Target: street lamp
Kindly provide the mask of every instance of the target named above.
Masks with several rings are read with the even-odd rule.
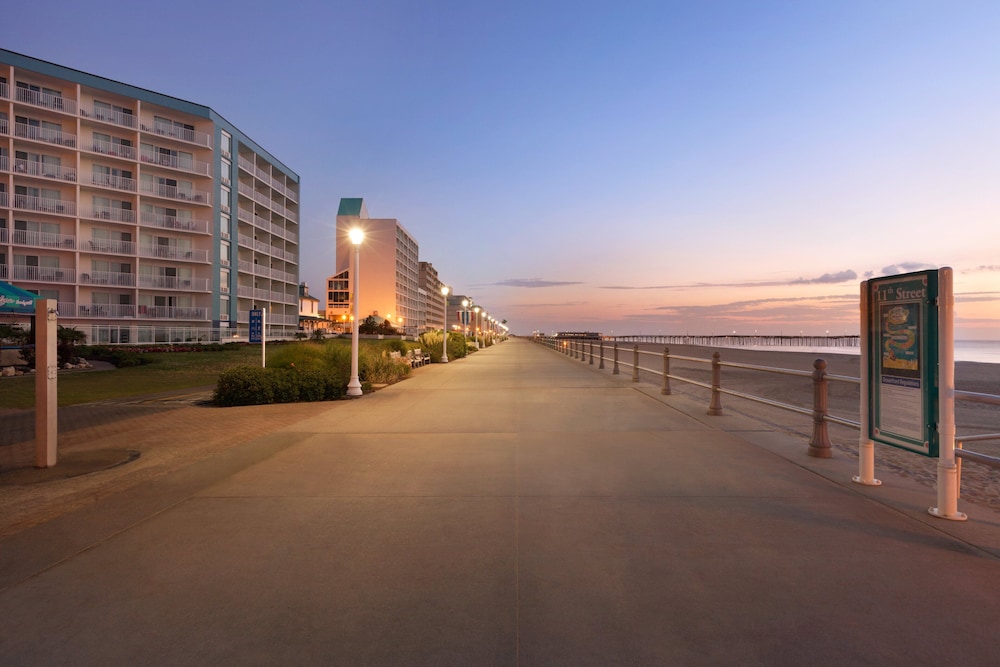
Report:
[[[349,231],[349,238],[355,249],[354,257],[353,278],[353,315],[351,365],[351,377],[346,390],[347,396],[354,397],[361,396],[363,392],[359,377],[358,361],[359,335],[359,279],[360,245],[365,237],[362,230],[356,228]]]
[[[473,331],[475,339],[475,347],[477,350],[480,348],[479,343],[480,315],[481,309],[479,306],[474,306],[473,309],[474,316],[473,323]]]
[[[444,309],[443,332],[443,347],[441,359],[442,363],[448,363],[449,360],[447,354],[448,331],[447,326],[447,296],[450,292],[450,288],[446,286],[441,286],[441,292],[444,298]]]
[[[461,303],[463,308],[463,316],[464,334],[467,338],[468,332],[468,327],[469,313],[468,308],[470,303],[468,299],[463,299]]]

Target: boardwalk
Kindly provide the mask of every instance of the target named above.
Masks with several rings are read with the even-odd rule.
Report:
[[[421,368],[412,379],[356,401],[324,404],[272,433],[0,540],[0,655],[4,664],[179,665],[260,664],[373,665],[995,665],[992,629],[1000,625],[1000,518],[979,507],[966,524],[935,520],[924,512],[933,501],[926,490],[889,477],[878,489],[850,485],[853,462],[805,458],[805,443],[735,417],[707,418],[703,406],[605,372],[518,339],[449,364]]]

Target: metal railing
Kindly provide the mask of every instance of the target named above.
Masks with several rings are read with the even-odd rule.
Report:
[[[597,341],[598,351],[595,358],[595,341],[537,338],[539,342],[564,354],[593,364],[595,359],[599,359],[599,368],[604,369],[605,360],[612,362],[612,374],[619,374],[621,365],[632,367],[632,382],[639,382],[640,371],[660,376],[662,380],[661,395],[671,395],[670,381],[677,381],[710,390],[711,397],[707,413],[711,415],[723,415],[721,395],[728,395],[811,417],[813,421],[813,434],[809,444],[809,455],[824,458],[833,456],[827,426],[832,423],[860,430],[861,422],[830,414],[828,406],[828,383],[832,381],[860,385],[860,378],[826,373],[826,361],[820,359],[814,360],[813,371],[798,370],[722,361],[720,352],[714,352],[711,359],[673,355],[664,347],[662,354],[640,349],[637,344],[631,345],[632,363],[620,360],[620,347],[616,341],[611,344],[611,357],[604,357],[605,340]],[[730,368],[812,379],[813,385],[813,404],[812,409],[722,387],[722,368]],[[1000,432],[956,437],[956,456],[995,468],[1000,468],[1000,458],[963,449],[964,443],[1000,440]],[[670,364],[672,360],[711,365],[711,382],[707,383],[670,373]],[[955,390],[955,400],[1000,405],[1000,396]],[[640,366],[640,355],[662,358],[662,370]]]

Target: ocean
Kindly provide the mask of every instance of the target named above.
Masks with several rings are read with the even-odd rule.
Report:
[[[1000,340],[956,340],[954,353],[956,361],[1000,364]],[[807,346],[769,346],[747,345],[732,345],[741,349],[819,353],[860,354],[859,347]],[[718,347],[725,347],[723,344]]]

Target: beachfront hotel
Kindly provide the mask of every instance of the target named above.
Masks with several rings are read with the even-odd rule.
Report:
[[[347,236],[351,229],[358,228],[364,232],[364,239],[360,246],[359,320],[375,315],[379,322],[386,319],[397,330],[411,334],[420,334],[426,323],[421,321],[420,312],[426,312],[426,305],[420,303],[418,243],[396,219],[370,219],[363,198],[342,198],[336,220],[336,273],[327,279],[327,318],[339,323],[343,329],[351,316],[351,299],[353,284],[350,272],[353,262],[354,248]]]
[[[0,279],[57,302],[60,323],[83,331],[91,343],[174,342],[192,340],[223,340],[246,335],[250,309],[267,308],[268,336],[292,336],[299,324],[299,176],[209,107],[0,49]]]

